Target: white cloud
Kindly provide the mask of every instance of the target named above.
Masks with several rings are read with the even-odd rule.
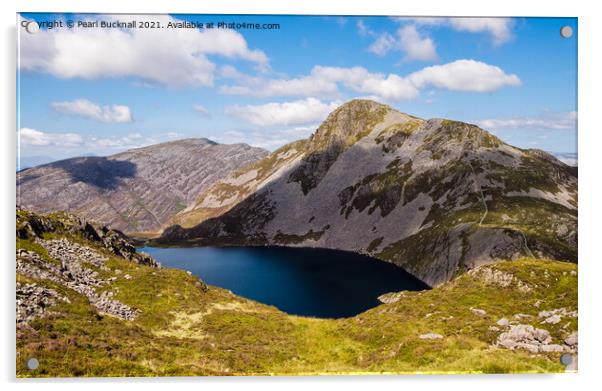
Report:
[[[380,56],[384,56],[385,55],[396,47],[396,42],[394,37],[390,33],[385,32],[378,37],[369,47],[368,50],[373,53]]]
[[[81,135],[73,133],[48,133],[34,129],[25,127],[20,129],[19,134],[19,140],[21,145],[42,146],[48,146],[65,147],[67,148],[81,145],[84,141]]]
[[[422,37],[416,29],[415,26],[409,25],[401,28],[398,31],[400,47],[406,54],[405,58],[408,60],[418,60],[423,61],[436,60],[438,57],[436,53],[435,45],[432,39],[428,37]]]
[[[219,71],[219,75],[224,78],[233,79],[244,79],[248,77],[248,76],[238,71],[234,66],[230,65],[224,65],[220,67]]]
[[[394,20],[400,23],[410,23],[417,26],[434,27],[449,27],[456,31],[461,31],[473,33],[485,33],[490,35],[494,45],[499,45],[509,41],[512,37],[512,29],[515,23],[512,18],[498,17],[491,18],[485,17],[453,17],[449,18],[441,17],[395,17]]]
[[[51,103],[51,107],[55,111],[63,114],[79,116],[92,119],[104,123],[123,123],[132,122],[132,115],[128,106],[121,105],[101,106],[85,99],[78,99],[73,101],[55,102]]]
[[[418,90],[407,80],[395,74],[386,75],[379,73],[371,73],[363,67],[355,67],[349,68],[337,67],[315,66],[311,71],[310,75],[291,79],[274,79],[248,78],[239,80],[240,84],[232,86],[224,86],[220,88],[220,92],[225,94],[263,97],[278,96],[339,97],[338,83],[356,92],[378,96],[385,100],[393,100],[410,99],[418,95]]]
[[[478,125],[486,129],[499,130],[515,129],[524,130],[568,130],[575,131],[577,124],[577,113],[573,111],[574,112],[558,113],[552,113],[548,112],[536,117],[518,117],[491,119],[488,119],[477,121]]]
[[[454,18],[449,18],[449,23],[454,30],[461,31],[465,31],[475,33],[485,32],[490,34],[495,45],[500,45],[510,40],[512,36],[511,30],[514,23],[513,19],[501,17],[497,18],[473,17],[467,18],[458,17]]]
[[[501,68],[478,61],[464,59],[441,65],[430,66],[409,75],[408,78],[416,88],[422,88],[430,85],[435,87],[454,91],[475,92],[491,92],[506,86],[517,86],[521,85],[521,81],[517,75],[513,74],[506,74]]]
[[[25,70],[46,72],[60,78],[77,78],[90,79],[124,77],[136,77],[169,86],[212,86],[215,64],[208,59],[208,55],[217,55],[233,59],[243,59],[254,63],[260,68],[265,69],[268,65],[268,59],[263,51],[249,48],[242,34],[232,30],[218,29],[169,28],[157,29],[74,28],[41,30],[36,34],[21,34],[20,68]],[[164,27],[170,22],[180,22],[176,19],[166,15],[147,16],[145,20],[160,22]],[[132,19],[123,14],[118,16],[103,16],[103,19],[123,20]]]
[[[209,116],[209,111],[203,106],[199,104],[197,104],[193,106],[193,110],[203,116]]]
[[[362,67],[354,67],[348,68],[340,67],[314,66],[309,75],[291,79],[272,79],[254,78],[237,76],[239,85],[225,86],[219,90],[223,94],[265,97],[274,96],[303,96],[340,97],[339,87],[343,86],[351,91],[365,95],[370,95],[385,101],[396,101],[412,99],[418,96],[421,89],[431,86],[437,88],[454,91],[473,92],[491,92],[507,86],[521,86],[521,81],[517,75],[505,73],[501,68],[478,61],[464,59],[441,65],[431,66],[406,76],[402,76],[395,74],[372,73]]]
[[[270,103],[259,105],[235,105],[226,107],[225,112],[229,115],[258,126],[267,126],[284,125],[284,126],[305,124],[322,120],[326,118],[328,114],[338,106],[341,102],[324,103],[317,99],[313,98],[306,98],[308,99],[279,103]]]
[[[434,41],[429,37],[424,37],[419,33],[414,25],[407,25],[400,27],[397,31],[397,38],[386,32],[382,33],[368,48],[369,51],[377,55],[382,56],[391,51],[399,51],[405,53],[404,59],[408,61],[418,60],[421,61],[429,61],[438,59]]]
[[[394,74],[385,75],[380,73],[371,73],[362,67],[345,68],[341,67],[333,67],[315,66],[312,70],[312,77],[318,80],[326,80],[336,83],[341,83],[346,87],[356,92],[378,96],[385,100],[398,100],[414,98],[418,94],[418,90],[406,79]]]

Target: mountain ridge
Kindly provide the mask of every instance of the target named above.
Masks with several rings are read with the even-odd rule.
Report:
[[[265,156],[268,151],[243,144],[219,144],[206,138],[193,138],[173,141],[132,149],[108,156],[90,156],[65,159],[17,172],[17,191],[18,203],[33,211],[48,212],[60,210],[76,213],[86,218],[98,221],[129,233],[156,231],[180,210],[184,209],[196,194],[236,169]]]
[[[366,100],[353,100],[334,110],[312,136],[283,146],[265,158],[235,172],[199,195],[195,202],[175,216],[154,243],[165,245],[280,245],[322,247],[360,252],[401,266],[431,286],[439,285],[457,274],[483,264],[532,255],[576,262],[576,242],[577,172],[545,152],[513,147],[475,125],[444,119],[425,120],[402,113],[386,105]]]

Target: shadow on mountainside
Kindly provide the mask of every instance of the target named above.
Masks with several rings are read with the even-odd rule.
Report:
[[[117,188],[125,178],[132,178],[136,175],[137,169],[136,164],[128,161],[122,161],[109,159],[105,157],[83,157],[77,158],[69,159],[49,164],[48,166],[64,170],[74,182],[81,182],[98,188],[104,190],[112,190]]]

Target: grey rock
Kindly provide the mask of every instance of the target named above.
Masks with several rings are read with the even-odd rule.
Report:
[[[576,347],[578,344],[578,334],[577,332],[573,332],[567,337],[566,337],[564,341],[565,343],[566,344],[571,347]]]
[[[495,323],[499,326],[505,327],[509,325],[510,324],[508,319],[506,318],[501,318]]]
[[[548,330],[535,328],[532,325],[521,324],[510,326],[509,330],[499,335],[495,345],[510,349],[524,349],[534,353],[553,353],[560,352],[577,353],[577,337],[576,333],[572,334],[566,338],[563,345],[552,343],[552,338]]]
[[[43,316],[47,313],[48,309],[55,305],[59,301],[70,302],[68,298],[58,294],[55,290],[40,286],[34,283],[30,284],[24,284],[16,282],[16,316],[17,328],[35,319]]]
[[[567,352],[571,349],[565,345],[551,344],[547,344],[549,345],[540,345],[539,347],[539,351],[547,353],[558,352]]]
[[[555,314],[543,320],[542,323],[552,324],[556,324],[560,322],[562,318],[557,314]]]
[[[518,344],[528,344],[532,345],[543,344],[547,344],[552,341],[549,332],[543,329],[537,329],[530,325],[521,324],[517,325],[512,325],[509,330],[499,335],[498,340],[499,345],[512,349],[515,347],[519,347],[524,346]]]

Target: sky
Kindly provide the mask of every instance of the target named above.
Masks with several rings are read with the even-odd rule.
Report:
[[[221,143],[244,143],[273,150],[291,141],[309,137],[333,109],[352,98],[370,98],[421,118],[447,118],[477,124],[510,144],[523,148],[537,148],[558,154],[565,161],[575,163],[577,130],[577,18],[422,18],[371,16],[181,15],[155,15],[39,14],[18,15],[18,125],[20,166],[29,166],[74,156],[111,154],[132,148],[183,138],[205,137]],[[29,21],[37,21],[41,30],[31,34],[24,26]],[[573,35],[568,39],[560,35],[562,26],[572,26]],[[137,21],[136,29],[116,24]],[[217,27],[220,22],[236,26]]]

